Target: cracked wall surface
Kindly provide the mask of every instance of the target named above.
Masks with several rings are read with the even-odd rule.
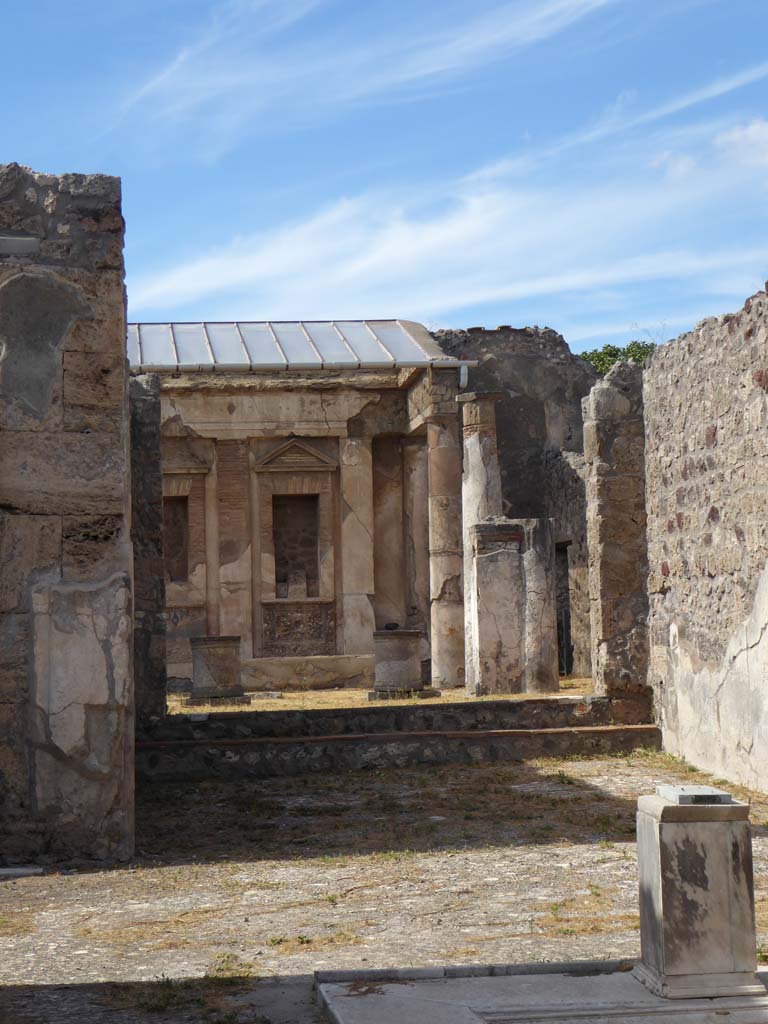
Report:
[[[768,296],[759,291],[735,314],[709,319],[654,352],[644,373],[650,622],[650,679],[667,749],[718,775],[764,790],[768,739],[768,693],[766,683],[768,604]]]
[[[0,856],[10,860],[44,856],[128,857],[133,849],[133,734],[132,619],[127,396],[120,184],[116,178],[81,175],[45,176],[13,164],[0,166],[0,231],[25,242],[15,253],[12,239],[0,257]]]

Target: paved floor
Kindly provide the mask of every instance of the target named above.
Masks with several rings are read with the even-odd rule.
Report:
[[[635,799],[661,781],[705,781],[662,754],[637,753],[624,757],[410,771],[364,772],[328,778],[319,775],[281,780],[150,787],[139,796],[139,854],[133,865],[109,870],[79,868],[0,884],[0,1024],[145,1024],[150,1021],[219,1024],[303,1024],[320,1020],[310,994],[313,970],[625,957],[638,956],[634,815]],[[753,802],[758,928],[762,943],[768,939],[768,797]]]

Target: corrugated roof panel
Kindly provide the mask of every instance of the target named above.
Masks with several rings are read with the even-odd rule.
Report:
[[[343,337],[331,322],[304,322],[304,326],[314,344],[320,353],[324,364],[329,365],[357,366],[359,362],[357,357],[345,342]]]
[[[176,347],[179,366],[184,367],[211,367],[213,363],[206,340],[203,324],[175,323],[171,326]]]
[[[167,367],[176,368],[177,362],[169,324],[140,324],[139,329],[142,358],[142,365],[154,367]]]
[[[216,365],[229,366],[241,366],[250,362],[247,351],[242,340],[236,324],[232,323],[206,323],[206,329]]]
[[[252,365],[268,368],[286,369],[287,361],[277,344],[274,335],[268,323],[253,323],[239,322],[238,326],[249,354]]]

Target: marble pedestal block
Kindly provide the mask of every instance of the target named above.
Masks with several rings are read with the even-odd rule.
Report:
[[[710,998],[766,994],[757,974],[751,837],[747,805],[733,800],[729,794],[706,787],[659,786],[655,796],[639,797],[637,825],[642,961],[635,969],[635,976],[655,994],[671,999]]]
[[[369,692],[369,700],[396,699],[405,696],[432,697],[440,695],[440,691],[425,687],[421,677],[421,643],[422,635],[419,630],[380,630],[374,632],[374,689]]]
[[[190,640],[192,655],[192,694],[183,702],[187,707],[208,703],[250,703],[250,698],[244,694],[240,679],[241,664],[239,636],[217,636],[215,637],[195,637]]]

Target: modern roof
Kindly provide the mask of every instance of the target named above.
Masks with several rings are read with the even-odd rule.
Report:
[[[278,370],[304,369],[421,367],[434,364],[457,366],[457,360],[446,356],[421,324],[400,320],[341,321],[146,323],[128,325],[127,348],[131,368],[142,371]]]

